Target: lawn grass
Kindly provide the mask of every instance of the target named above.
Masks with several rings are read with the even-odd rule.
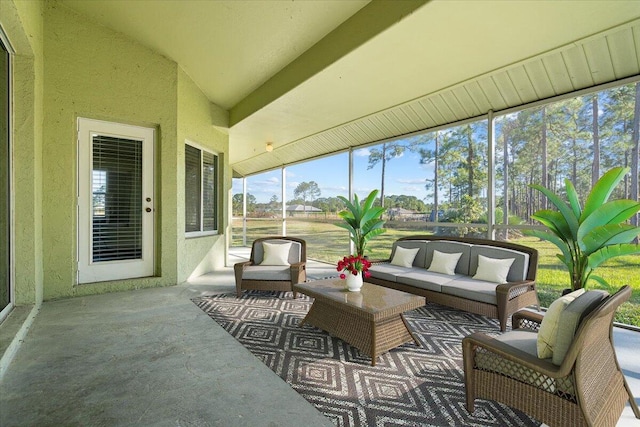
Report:
[[[307,258],[334,264],[349,252],[349,245],[345,230],[334,225],[341,220],[299,219],[287,219],[287,235],[301,238],[307,241]],[[595,282],[590,282],[587,289],[603,289],[613,294],[619,287],[626,284],[632,287],[632,297],[618,309],[615,318],[617,322],[640,327],[640,255],[615,258],[597,269],[597,274],[603,277],[611,286],[604,287]],[[538,295],[542,306],[547,307],[561,295],[562,290],[569,287],[569,275],[566,268],[555,255],[560,252],[554,245],[533,237],[515,237],[509,241],[538,249],[539,254],[537,280]],[[423,223],[407,223],[387,224],[387,232],[374,238],[367,248],[366,254],[372,259],[389,259],[392,243],[400,237],[415,234],[432,234],[431,230],[425,229]],[[282,235],[281,220],[250,220],[247,227],[247,245],[251,245],[255,238],[270,235]],[[242,246],[242,228],[240,222],[233,222],[232,246]]]

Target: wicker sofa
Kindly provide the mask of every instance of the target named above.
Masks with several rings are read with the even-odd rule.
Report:
[[[371,277],[366,281],[376,284],[423,296],[429,301],[459,309],[499,319],[501,331],[505,331],[509,315],[522,308],[533,305],[540,307],[535,284],[538,257],[537,250],[513,243],[481,239],[419,235],[401,238],[394,242],[389,259],[375,262],[370,269]],[[443,264],[449,264],[448,271],[442,272]],[[411,254],[415,254],[410,265]],[[492,277],[494,272],[500,277]]]

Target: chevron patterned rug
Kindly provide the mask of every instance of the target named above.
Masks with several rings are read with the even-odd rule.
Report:
[[[194,302],[230,334],[339,427],[384,426],[537,426],[541,425],[524,414],[494,402],[477,400],[474,414],[470,415],[465,408],[461,339],[468,334],[478,331],[497,334],[499,329],[497,320],[432,304],[406,313],[406,318],[422,346],[408,343],[378,357],[375,367],[371,367],[369,357],[360,355],[357,349],[317,328],[308,325],[298,326],[308,311],[312,300],[304,295],[293,300],[290,293],[268,292],[245,292],[242,298],[236,298],[235,293],[196,298]]]

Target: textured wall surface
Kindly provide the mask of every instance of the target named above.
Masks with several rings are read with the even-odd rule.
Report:
[[[0,22],[15,52],[13,59],[13,132],[12,136],[14,180],[13,184],[14,204],[14,251],[15,303],[19,305],[39,303],[43,299],[42,238],[42,166],[43,76],[43,26],[41,2],[25,2],[4,1],[0,3]]]
[[[48,299],[144,287],[176,284],[177,235],[176,156],[177,65],[166,58],[106,28],[102,27],[54,2],[46,4],[44,16],[44,55],[45,59],[44,104],[45,118],[44,127],[43,162],[44,181],[43,189],[44,297]],[[76,129],[78,116],[156,128],[156,245],[159,255],[156,262],[156,277],[90,284],[76,285],[76,259],[77,243],[76,224],[77,146]]]
[[[101,26],[55,2],[0,0],[0,21],[16,52],[13,58],[14,74],[14,118],[15,280],[16,303],[32,304],[43,300],[146,287],[171,285],[223,265],[226,244],[225,233],[228,222],[228,196],[231,180],[228,164],[228,112],[210,103],[198,88],[176,63],[113,31]],[[156,277],[76,285],[77,231],[77,117],[83,117],[156,128],[155,167]],[[220,154],[219,223],[219,235],[188,239],[184,238],[184,142],[188,139]]]
[[[228,134],[212,126],[212,112],[217,109],[207,99],[184,71],[180,70],[178,76],[178,150],[177,154],[178,188],[178,282],[184,281],[190,277],[200,275],[224,265],[224,256],[226,245],[223,226],[228,222],[227,215],[227,200],[225,191],[222,191],[230,180],[228,176]],[[219,235],[185,238],[185,230],[184,146],[186,140],[190,141],[219,155],[219,167],[224,174],[219,175],[218,205],[219,211],[218,221],[219,227]]]

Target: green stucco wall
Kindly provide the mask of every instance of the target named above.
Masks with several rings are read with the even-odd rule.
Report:
[[[43,156],[43,194],[44,290],[46,299],[144,287],[176,284],[176,177],[175,170],[177,65],[164,57],[55,3],[46,3],[44,19],[44,35],[45,74],[44,107],[45,114]],[[78,117],[83,117],[157,128],[156,141],[156,247],[161,256],[157,260],[156,277],[131,280],[76,285],[76,254],[77,248],[76,215],[77,151],[76,130]]]
[[[20,305],[37,303],[43,300],[147,287],[172,285],[224,265],[228,222],[228,195],[231,184],[228,160],[227,112],[210,103],[199,89],[175,62],[68,9],[56,1],[1,0],[0,5],[0,22],[16,51],[14,58],[14,119],[15,277],[16,303]],[[155,167],[156,273],[155,277],[80,285],[76,284],[77,252],[77,140],[76,129],[78,116],[156,128]],[[186,239],[184,235],[184,140],[189,140],[220,154],[219,235]]]
[[[174,62],[55,3],[47,3],[44,17],[45,51],[45,114],[47,118],[44,125],[43,172],[46,178],[43,188],[43,223],[45,294],[46,299],[144,287],[176,284],[188,269],[186,258],[192,253],[201,260],[205,257],[200,246],[186,245],[183,240],[184,214],[180,198],[182,177],[179,172],[183,162],[183,139],[188,135],[223,153],[227,150],[227,140],[212,128],[208,102]],[[157,252],[156,277],[90,284],[75,285],[76,257],[76,163],[77,151],[75,134],[77,116],[154,127],[158,130],[156,144],[156,248]],[[211,238],[201,244],[212,246],[220,239]]]
[[[16,305],[37,304],[43,300],[43,271],[42,264],[43,256],[42,223],[42,171],[43,73],[43,4],[39,2],[4,0],[0,2],[0,22],[15,52],[12,62],[13,86],[13,118],[12,141],[13,151],[14,237],[14,267],[15,301]]]
[[[220,178],[220,184],[227,188],[226,183],[230,182],[228,160],[228,134],[212,126],[212,111],[217,112],[218,107],[211,104],[185,72],[180,68],[178,75],[178,148],[177,156],[178,160],[177,170],[178,174],[178,242],[178,281],[182,282],[191,277],[200,275],[223,266],[226,244],[223,225],[228,223],[227,208],[227,194],[220,188],[218,193],[219,221],[219,235],[185,238],[185,216],[184,205],[185,201],[184,174],[184,144],[186,140],[196,144],[205,149],[211,150],[219,155]]]

